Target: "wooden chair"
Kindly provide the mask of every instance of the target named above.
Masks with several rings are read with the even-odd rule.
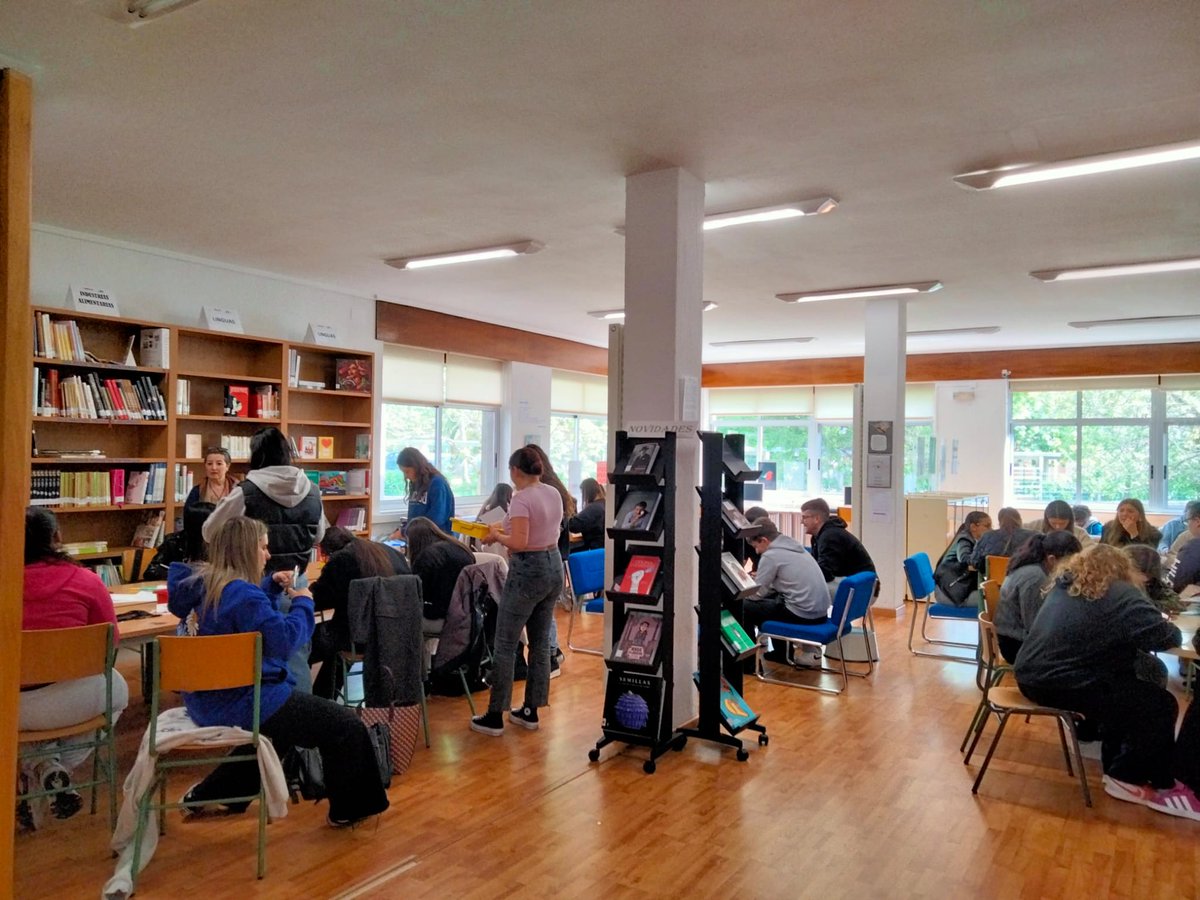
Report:
[[[1052,717],[1056,719],[1067,771],[1073,778],[1075,774],[1072,764],[1072,749],[1085,802],[1089,808],[1092,803],[1083,760],[1077,739],[1075,719],[1083,716],[1072,711],[1042,706],[1025,697],[1017,687],[1002,687],[990,684],[985,688],[984,701],[988,711],[998,716],[999,723],[983,764],[972,787],[972,794],[977,792],[1009,719],[1014,714],[1028,718],[1035,716]],[[986,613],[979,615],[980,641],[986,663],[992,671],[1005,665],[999,651],[995,628],[990,616]],[[988,719],[986,714],[978,719],[973,739],[964,759],[964,764],[968,764]],[[1067,740],[1068,732],[1070,736],[1070,749]]]
[[[231,635],[186,637],[164,636],[156,639],[152,665],[154,685],[148,735],[149,754],[154,761],[154,778],[139,801],[131,873],[135,889],[143,840],[151,809],[159,811],[159,832],[165,833],[165,818],[160,813],[167,809],[201,805],[258,802],[257,878],[263,878],[266,870],[265,856],[267,809],[264,784],[254,795],[207,799],[202,802],[166,802],[167,777],[171,769],[256,760],[259,740],[262,656],[262,636],[258,631]],[[220,690],[251,686],[253,693],[253,714],[249,742],[254,752],[214,756],[212,744],[188,743],[163,751],[157,747],[157,723],[163,693]],[[181,751],[187,754],[179,758],[170,758]],[[190,755],[198,751],[209,754],[205,756]]]
[[[602,548],[570,554],[567,560],[569,579],[574,600],[570,616],[567,640],[567,647],[573,651],[596,655],[603,655],[602,648],[578,647],[572,643],[573,630],[577,617],[583,612],[604,614],[604,593],[605,552]]]
[[[996,582],[997,586],[1002,584],[1006,576],[1009,563],[1009,557],[996,555],[988,555],[986,558],[986,575],[988,580]]]
[[[981,592],[983,597],[984,609],[993,622],[999,601],[1000,582],[989,579],[981,584]]]
[[[57,729],[18,731],[19,760],[50,757],[60,752],[58,748],[44,748],[42,743],[80,737],[71,746],[92,748],[93,764],[91,781],[72,780],[72,788],[91,788],[91,814],[97,811],[97,787],[107,784],[109,797],[109,831],[114,830],[116,821],[116,764],[112,694],[115,654],[112,624],[101,623],[93,625],[58,629],[22,631],[20,682],[22,686],[54,683],[103,674],[106,680],[104,712],[87,720]],[[16,796],[18,801],[49,796],[57,792],[38,788]],[[91,739],[81,739],[90,733]]]
[[[965,751],[968,742],[982,719],[988,716],[987,694],[989,687],[997,686],[1012,669],[999,655],[993,660],[989,660],[986,654],[981,652],[977,671],[976,684],[981,693],[981,699],[960,745],[960,753]],[[994,622],[995,613],[999,600],[999,587],[995,582],[985,581],[981,587],[986,611],[980,615],[986,615],[989,622]]]

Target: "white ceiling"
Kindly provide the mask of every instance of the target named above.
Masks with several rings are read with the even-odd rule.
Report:
[[[138,29],[119,24],[121,0],[8,0],[0,4],[0,54],[35,78],[35,221],[283,274],[360,293],[602,345],[607,326],[585,312],[623,304],[623,240],[612,231],[624,218],[624,175],[670,165],[684,166],[706,182],[709,213],[829,194],[842,203],[832,215],[716,231],[705,237],[705,297],[721,305],[705,316],[705,341],[813,335],[813,343],[765,352],[705,347],[705,360],[861,354],[862,302],[786,305],[773,298],[785,291],[941,279],[946,289],[909,303],[910,330],[1001,324],[998,334],[910,342],[910,351],[1200,339],[1200,322],[1084,331],[1065,327],[1068,320],[1200,312],[1200,272],[1048,285],[1027,276],[1034,269],[1196,255],[1200,249],[1200,162],[982,193],[957,188],[950,177],[980,167],[1063,158],[1200,137],[1200,2],[1073,3],[1008,0],[825,0],[553,0],[425,0],[203,0]],[[547,244],[536,256],[405,273],[383,265],[383,258],[482,246],[522,238]]]

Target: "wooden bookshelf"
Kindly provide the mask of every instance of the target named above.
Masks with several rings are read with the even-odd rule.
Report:
[[[203,459],[186,455],[186,435],[200,434],[202,447],[219,446],[222,434],[249,437],[260,428],[274,424],[299,445],[302,437],[333,437],[333,458],[294,460],[301,469],[367,469],[367,493],[323,496],[330,504],[326,514],[332,525],[348,502],[365,508],[368,529],[372,515],[371,476],[374,437],[376,358],[373,352],[290,342],[276,338],[229,334],[139,319],[77,313],[67,308],[33,307],[35,331],[46,315],[53,322],[75,322],[80,343],[96,360],[51,358],[31,352],[31,364],[43,375],[54,368],[60,379],[75,376],[149,381],[162,394],[166,419],[128,419],[33,415],[34,438],[39,449],[82,452],[96,450],[102,456],[65,458],[31,455],[30,466],[33,472],[143,470],[153,465],[166,465],[165,497],[157,503],[48,507],[59,515],[64,542],[104,540],[114,549],[102,554],[83,554],[79,559],[100,561],[123,557],[128,571],[133,533],[149,512],[165,511],[167,534],[182,517],[184,494],[175,495],[175,473],[188,471],[197,484],[203,479]],[[225,387],[236,384],[277,390],[278,418],[224,415]],[[143,328],[167,329],[169,367],[123,365],[131,337],[135,360],[141,362],[140,335]],[[338,389],[338,360],[357,360],[370,375],[369,389]],[[289,359],[292,353],[300,354],[299,378],[322,386],[302,387],[289,385]],[[179,411],[179,379],[187,379],[190,410]],[[235,456],[231,467],[235,477],[244,477],[249,460]],[[142,551],[148,562],[153,550]]]

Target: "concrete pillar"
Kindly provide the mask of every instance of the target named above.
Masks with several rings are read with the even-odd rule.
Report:
[[[684,390],[693,391],[697,399],[701,372],[702,230],[705,185],[689,172],[676,168],[630,176],[626,184],[625,318],[622,361],[622,428],[629,422],[677,422],[682,419]],[[696,663],[695,614],[697,567],[693,547],[698,541],[699,499],[695,489],[699,472],[699,442],[681,439],[677,456],[675,591],[674,598],[674,726],[695,716],[697,696],[691,679]]]
[[[889,298],[866,300],[863,417],[865,430],[860,463],[864,496],[855,500],[855,518],[862,522],[860,537],[875,563],[881,582],[881,593],[875,608],[879,612],[893,612],[903,607],[904,577],[902,562],[904,555],[905,514],[903,480],[906,356],[906,301]],[[887,423],[888,438],[881,431],[872,432],[872,423]],[[872,487],[887,482],[887,487]]]

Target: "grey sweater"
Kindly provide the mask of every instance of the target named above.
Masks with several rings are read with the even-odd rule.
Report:
[[[1014,672],[1019,686],[1064,690],[1106,687],[1135,678],[1135,662],[1138,651],[1154,652],[1180,646],[1181,634],[1178,628],[1166,620],[1138,588],[1127,582],[1115,582],[1101,599],[1091,600],[1069,595],[1065,584],[1061,579],[1050,592],[1036,618],[1028,627],[1028,634],[1014,665]]]
[[[998,634],[1016,640],[1025,641],[1028,631],[1043,603],[1044,597],[1042,590],[1048,576],[1039,564],[1029,564],[1009,573],[1001,586],[994,624]]]
[[[817,618],[828,615],[830,605],[830,593],[821,569],[812,555],[793,539],[785,535],[779,535],[770,543],[760,559],[755,579],[760,586],[756,596],[763,597],[774,594],[781,597],[789,611],[802,618]]]

